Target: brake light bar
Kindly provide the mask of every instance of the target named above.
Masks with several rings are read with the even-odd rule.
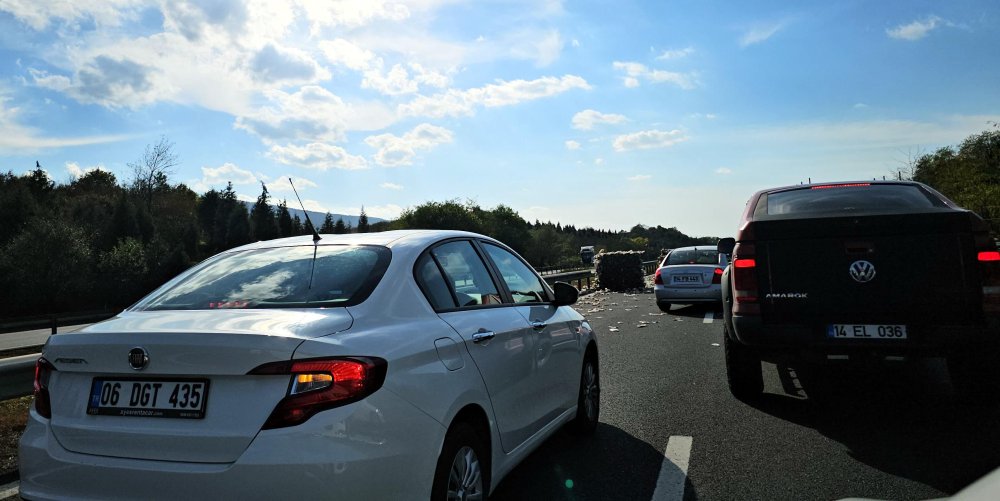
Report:
[[[855,187],[866,187],[871,186],[871,183],[843,183],[839,184],[835,184],[816,186],[809,188],[813,190],[822,189],[840,188]]]
[[[742,259],[736,259],[733,263],[734,268],[754,268],[756,265],[755,259],[751,258],[744,258]]]
[[[1000,251],[982,251],[978,253],[978,261],[983,262],[1000,261]]]

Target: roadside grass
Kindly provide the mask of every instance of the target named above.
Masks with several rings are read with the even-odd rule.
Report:
[[[26,425],[28,410],[32,402],[32,396],[27,396],[8,400],[0,401],[0,477],[4,477],[16,471],[18,467],[18,443]]]

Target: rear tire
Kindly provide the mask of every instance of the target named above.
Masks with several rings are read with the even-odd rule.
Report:
[[[996,357],[1000,351],[994,346],[975,351],[967,351],[954,354],[946,358],[950,377],[954,392],[960,399],[970,402],[980,401],[988,403],[994,403],[1000,400],[1000,369],[996,366],[1000,359]]]
[[[442,451],[437,463],[431,495],[431,501],[445,501],[467,499],[486,499],[490,488],[490,463],[484,443],[471,425],[465,422],[458,422],[453,425],[446,435]]]
[[[570,426],[571,431],[580,435],[589,435],[595,432],[599,420],[600,410],[600,378],[596,356],[588,355],[584,362],[581,374],[581,379],[578,397],[577,414]]]
[[[724,327],[724,347],[728,386],[733,396],[742,401],[750,401],[759,398],[763,391],[763,378],[760,358],[749,348],[732,339],[728,331],[728,327]]]
[[[671,304],[667,302],[657,302],[657,305],[659,309],[663,312],[669,313],[670,312]]]

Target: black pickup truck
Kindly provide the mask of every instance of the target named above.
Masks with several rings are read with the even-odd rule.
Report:
[[[923,356],[946,357],[953,385],[960,394],[996,396],[1000,391],[1000,254],[984,220],[920,182],[863,182],[800,185],[759,191],[750,198],[743,214],[737,238],[720,239],[718,252],[734,254],[722,278],[726,366],[730,390],[738,399],[753,399],[764,391],[760,361],[820,363],[832,360],[876,361]]]

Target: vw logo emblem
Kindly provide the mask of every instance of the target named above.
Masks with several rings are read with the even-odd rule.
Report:
[[[852,263],[849,269],[850,276],[857,282],[862,283],[867,283],[874,279],[876,272],[874,265],[868,261],[860,260]]]
[[[139,347],[135,347],[128,352],[128,361],[131,368],[135,370],[141,370],[145,368],[149,361],[149,356],[145,349]]]

